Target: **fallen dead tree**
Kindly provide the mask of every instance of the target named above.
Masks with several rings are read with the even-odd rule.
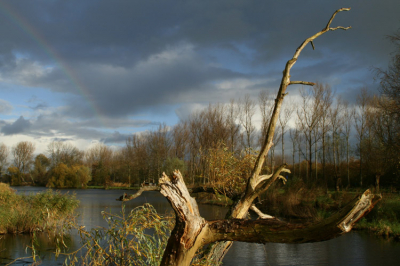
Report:
[[[247,181],[246,189],[241,195],[230,195],[237,199],[224,220],[208,221],[201,217],[195,199],[190,196],[190,192],[186,186],[180,171],[175,171],[171,177],[164,174],[159,180],[159,186],[152,190],[159,190],[169,201],[175,212],[176,222],[163,255],[161,265],[189,265],[198,250],[206,244],[210,244],[204,255],[211,265],[221,261],[229,249],[233,241],[239,241],[263,243],[269,242],[286,243],[300,243],[321,241],[333,238],[350,231],[355,222],[368,213],[381,198],[379,195],[373,195],[367,190],[348,204],[339,212],[327,219],[315,224],[292,224],[284,222],[267,215],[257,220],[245,220],[246,216],[250,208],[256,211],[252,202],[263,193],[279,178],[284,178],[280,173],[285,172],[290,173],[285,164],[280,166],[273,174],[262,176],[261,172],[265,158],[273,144],[272,142],[277,122],[287,87],[293,84],[299,84],[313,86],[314,82],[302,81],[291,81],[290,72],[304,48],[310,43],[315,48],[313,42],[316,38],[329,31],[342,30],[347,30],[352,27],[331,27],[331,24],[337,13],[350,10],[350,8],[343,8],[334,12],[324,29],[309,37],[299,46],[291,59],[287,61],[283,74],[264,143],[261,149],[250,176]],[[144,191],[150,189],[142,187],[136,194],[123,196],[120,200],[128,200],[137,197]]]

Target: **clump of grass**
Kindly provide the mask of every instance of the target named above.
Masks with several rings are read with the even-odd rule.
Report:
[[[72,215],[79,202],[74,195],[64,195],[59,192],[48,191],[34,195],[18,195],[6,184],[0,182],[0,234],[4,234],[9,233],[13,234],[24,233],[32,233],[36,231],[50,231],[61,225],[67,220],[72,219]]]

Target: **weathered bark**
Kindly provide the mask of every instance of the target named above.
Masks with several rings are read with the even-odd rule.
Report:
[[[349,203],[339,212],[319,223],[306,225],[304,224],[291,224],[275,219],[251,220],[235,219],[209,221],[207,225],[212,233],[212,241],[219,240],[226,240],[259,243],[265,243],[269,242],[278,243],[302,243],[323,241],[328,240],[341,235],[350,231],[355,223],[373,208],[376,203],[381,199],[380,195],[374,195],[368,190]]]
[[[200,215],[196,201],[190,195],[184,182],[181,173],[176,170],[171,178],[163,174],[159,181],[159,185],[161,186],[161,192],[168,200],[175,211],[176,219],[175,227],[171,233],[161,264],[162,265],[189,265],[198,248],[202,246],[202,237],[206,232],[202,230],[206,223],[206,222]]]
[[[187,188],[179,171],[175,171],[172,177],[169,177],[164,174],[160,179],[161,193],[167,198],[174,210],[176,215],[176,223],[168,242],[161,265],[175,265],[184,266],[190,264],[198,249],[205,245],[218,241],[226,241],[224,245],[217,246],[221,252],[226,252],[230,245],[231,241],[238,241],[264,243],[270,242],[285,243],[301,243],[321,241],[333,238],[350,231],[355,222],[368,213],[381,198],[380,196],[374,195],[368,190],[348,204],[339,212],[324,221],[314,224],[292,224],[281,221],[275,218],[253,220],[235,219],[231,219],[208,221],[201,217],[198,208],[196,201],[191,197]],[[275,174],[268,179],[278,178]]]

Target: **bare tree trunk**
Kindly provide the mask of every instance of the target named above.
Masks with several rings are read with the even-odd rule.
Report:
[[[221,261],[231,245],[231,241],[297,243],[309,242],[326,240],[344,233],[350,231],[354,223],[372,208],[380,198],[367,191],[361,196],[353,201],[340,212],[321,223],[306,226],[293,225],[270,219],[252,221],[248,220],[243,220],[246,216],[255,199],[269,188],[277,179],[282,178],[281,172],[290,172],[285,165],[281,165],[271,175],[260,175],[267,154],[273,145],[273,140],[277,122],[287,87],[292,84],[315,85],[311,82],[290,80],[290,70],[296,62],[301,52],[308,43],[312,43],[314,39],[327,32],[339,29],[350,29],[342,27],[331,28],[330,24],[338,12],[351,10],[343,7],[335,12],[324,29],[304,41],[297,49],[293,57],[287,63],[285,67],[264,143],[256,160],[250,176],[247,181],[246,189],[237,202],[232,208],[226,220],[206,221],[201,217],[195,200],[191,198],[180,174],[177,170],[171,178],[164,174],[160,179],[161,193],[167,198],[176,213],[176,222],[162,259],[161,265],[175,265],[184,266],[189,265],[197,250],[203,245],[210,244],[208,258],[211,265]]]
[[[318,173],[317,158],[317,139],[316,134],[318,133],[315,133],[315,140],[314,149],[315,165],[315,181],[318,182]]]
[[[322,241],[330,239],[350,231],[355,223],[371,210],[376,203],[382,198],[372,194],[368,190],[345,206],[341,211],[333,215],[323,222],[309,225],[286,223],[270,217],[266,219],[252,220],[234,219],[207,221],[201,217],[198,208],[196,201],[191,197],[183,181],[181,174],[177,170],[171,178],[165,175],[160,179],[161,193],[167,198],[174,210],[176,215],[176,223],[167,244],[161,264],[161,266],[170,265],[189,266],[198,249],[204,245],[218,241],[229,248],[231,241],[238,241],[264,243],[272,242],[277,243],[302,243]],[[252,197],[241,203],[247,205],[253,198]],[[277,177],[277,175],[271,177],[272,183]],[[239,212],[242,214],[237,213],[240,217],[244,212]]]

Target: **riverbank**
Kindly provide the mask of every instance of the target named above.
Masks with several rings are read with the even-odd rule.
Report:
[[[286,188],[278,187],[268,191],[257,205],[264,212],[270,215],[284,218],[285,220],[297,222],[301,220],[318,222],[328,217],[339,210],[349,202],[361,193],[361,190],[351,191],[327,191],[321,188],[306,188],[299,184],[290,184]],[[382,199],[368,214],[355,224],[354,230],[363,230],[371,232],[375,234],[400,240],[400,195],[397,193],[383,192]]]
[[[49,231],[54,230],[68,220],[72,218],[72,214],[79,204],[79,202],[74,195],[66,194],[62,194],[58,192],[54,192],[50,190],[32,195],[19,195],[15,193],[15,191],[6,184],[0,182],[0,234],[10,234],[31,233],[37,231]]]
[[[362,230],[367,230],[379,235],[386,237],[391,237],[399,241],[400,239],[400,195],[397,194],[385,193],[382,199],[369,214],[358,222],[355,229]]]

